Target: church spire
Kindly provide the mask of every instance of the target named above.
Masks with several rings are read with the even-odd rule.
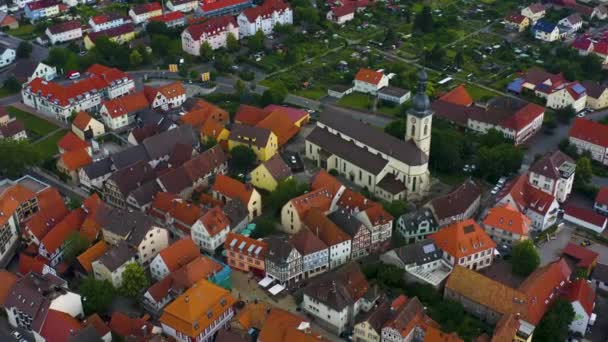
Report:
[[[419,80],[416,94],[412,100],[412,106],[408,111],[408,115],[414,115],[418,117],[424,117],[432,114],[430,107],[430,101],[428,96],[426,93],[426,84],[428,79],[428,75],[424,69],[420,69],[417,74]]]

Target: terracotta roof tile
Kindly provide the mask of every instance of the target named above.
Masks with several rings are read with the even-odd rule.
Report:
[[[9,294],[13,285],[17,282],[18,278],[15,274],[10,272],[6,270],[0,270],[0,307],[4,307],[5,300]]]
[[[132,318],[125,314],[119,311],[113,311],[109,325],[112,332],[122,337],[128,337],[132,336],[137,337],[142,337],[150,334],[153,327],[152,324],[141,318]]]
[[[251,23],[255,23],[258,18],[269,18],[275,11],[280,13],[291,7],[289,5],[281,0],[265,0],[261,6],[257,6],[250,8],[245,9],[242,13],[248,20]]]
[[[173,281],[173,288],[177,288],[181,291],[189,288],[197,282],[204,279],[206,280],[222,270],[223,266],[219,263],[207,256],[200,255],[180,268],[173,272],[170,276]]]
[[[155,11],[162,10],[160,3],[156,2],[151,2],[149,3],[141,4],[133,7],[132,9],[135,14],[138,15],[144,14]]]
[[[506,185],[503,192],[499,194],[503,198],[510,195],[514,202],[514,206],[516,206],[518,210],[524,212],[529,209],[542,214],[545,215],[551,207],[555,200],[553,196],[531,186],[528,182],[528,174],[524,173]]]
[[[598,262],[599,254],[595,252],[577,244],[570,242],[566,246],[562,251],[562,254],[567,257],[571,257],[577,261],[576,267],[581,267],[588,268],[593,266]]]
[[[588,282],[584,279],[578,279],[571,283],[566,290],[566,294],[565,297],[572,303],[579,302],[589,317],[593,312],[595,303],[595,299],[596,295],[595,291]]]
[[[69,171],[75,171],[79,169],[92,163],[92,159],[87,150],[87,149],[83,148],[83,149],[76,150],[63,153],[60,158],[63,164],[67,169]]]
[[[470,106],[473,104],[473,100],[465,88],[464,84],[461,84],[456,87],[444,95],[439,98],[439,100],[447,102],[458,105],[466,106]]]
[[[200,127],[211,118],[219,122],[226,123],[229,118],[228,112],[221,108],[209,102],[199,99],[195,105],[195,108],[180,117],[180,121],[184,124],[189,124],[192,126],[197,128]]]
[[[335,196],[343,185],[339,180],[331,175],[325,170],[321,169],[313,178],[311,184],[311,190],[318,190],[324,188],[331,192],[332,196]]]
[[[608,218],[590,209],[582,208],[568,203],[564,209],[564,215],[568,215],[588,223],[595,225],[595,226],[605,228],[608,220]]]
[[[507,204],[496,207],[490,209],[488,214],[482,224],[492,227],[523,236],[527,236],[530,229],[531,220],[526,216],[510,205]]]
[[[87,113],[83,111],[80,111],[76,116],[72,122],[72,126],[73,125],[82,131],[84,131],[89,123],[92,119],[92,117]]]
[[[309,255],[328,248],[326,244],[307,228],[303,228],[291,237],[290,241],[293,246],[297,249],[299,253],[303,256]]]
[[[226,15],[224,16],[214,17],[207,20],[202,23],[198,24],[191,25],[186,29],[193,39],[199,41],[202,35],[212,36],[216,35],[222,32],[227,31],[227,28],[230,24],[234,27],[239,27],[234,17],[230,15]]]
[[[240,253],[244,253],[254,255],[259,258],[263,259],[267,250],[268,246],[266,242],[259,240],[253,239],[237,233],[229,232],[226,238],[224,245],[224,249],[229,250],[237,251]],[[245,244],[242,249],[240,247],[244,241]],[[260,248],[258,253],[258,248]]]
[[[608,205],[608,187],[606,186],[602,186],[598,192],[597,197],[596,195],[595,201],[597,204],[604,205]]]
[[[215,182],[212,187],[212,191],[216,192],[221,194],[227,198],[234,199],[239,199],[246,207],[250,200],[254,190],[251,186],[243,183],[237,180],[219,173],[216,178]]]
[[[156,16],[149,19],[150,22],[158,21],[166,23],[168,23],[179,20],[183,20],[185,17],[184,13],[180,11],[176,11],[172,12],[167,12],[159,16]]]
[[[308,334],[298,329],[301,323],[310,323],[307,319],[276,307],[273,307],[270,311],[266,319],[258,337],[260,341],[269,342],[283,342],[287,341],[292,342],[302,342],[327,341],[320,334],[314,333]]]
[[[568,135],[572,138],[576,138],[597,145],[608,148],[608,126],[594,121],[588,120],[581,118],[576,118]]]
[[[458,260],[459,259],[486,250],[495,248],[496,244],[478,224],[473,219],[456,222],[443,228],[429,237],[437,244],[437,246],[441,249]]]
[[[295,123],[305,118],[309,118],[309,114],[306,110],[289,106],[277,105],[272,104],[264,107],[264,111],[268,113],[281,109],[287,116],[292,123]]]
[[[87,214],[80,207],[71,212],[48,233],[41,242],[50,255],[51,254],[61,247],[67,238],[71,233],[79,230]]]
[[[66,152],[69,152],[84,149],[89,147],[88,143],[81,139],[72,132],[68,132],[57,143],[58,147]]]
[[[9,219],[20,205],[35,198],[36,194],[30,190],[23,186],[19,184],[15,184],[2,192],[0,192],[0,226],[3,226]]]
[[[309,230],[315,234],[329,247],[350,240],[350,236],[343,231],[334,223],[328,218],[325,215],[320,209],[313,207],[306,213],[302,222]]]
[[[103,256],[108,249],[108,245],[102,240],[101,240],[89,248],[77,257],[78,261],[84,270],[89,273],[92,271],[92,262],[93,262]]]
[[[201,135],[206,138],[212,138],[216,140],[216,142],[222,132],[227,129],[221,123],[213,119],[209,119],[204,123],[200,130]]]
[[[96,313],[95,313],[86,318],[83,322],[84,327],[85,326],[92,326],[98,332],[99,336],[104,336],[109,333],[111,332],[111,331],[107,323]]]
[[[381,72],[365,68],[361,68],[357,73],[355,76],[355,80],[372,84],[378,85],[380,82],[384,76],[385,75]]]
[[[218,205],[212,209],[208,211],[199,219],[206,229],[210,236],[215,236],[219,233],[225,229],[229,228],[230,223],[229,220],[223,211]]]
[[[154,88],[148,86],[144,87],[144,93],[149,103],[152,104],[157,95],[157,94],[161,94],[168,99],[170,99],[185,95],[186,93],[185,89],[182,82],[177,81],[171,83]]]
[[[19,258],[18,273],[21,275],[25,275],[31,272],[42,274],[44,267],[48,266],[48,262],[43,257],[39,256],[34,257],[24,253],[20,253]]]
[[[298,134],[299,128],[293,123],[286,119],[287,115],[284,111],[280,109],[272,112],[257,124],[256,127],[266,128],[272,131],[277,137],[279,146],[286,144],[288,141]]]
[[[333,198],[333,194],[325,188],[320,189],[311,191],[293,199],[287,203],[292,205],[300,217],[303,218],[313,208],[321,211],[322,212],[326,212],[330,209]]]
[[[138,92],[131,94],[127,95],[113,99],[105,101],[102,104],[107,110],[109,114],[112,118],[116,118],[125,115],[133,113],[148,108],[150,104],[147,99],[143,92]]]
[[[184,238],[176,241],[161,251],[157,257],[161,258],[170,272],[172,272],[187,264],[199,256],[200,252],[198,246],[189,238]]]
[[[266,117],[270,113],[262,109],[257,107],[246,105],[241,104],[238,109],[235,116],[235,122],[245,124],[252,126],[256,125]]]
[[[131,23],[127,23],[122,25],[104,30],[96,32],[88,32],[88,36],[91,41],[95,42],[99,37],[106,36],[109,38],[118,37],[135,31],[135,25]]]
[[[40,329],[39,334],[45,341],[68,341],[72,335],[81,329],[81,325],[80,322],[68,314],[60,311],[49,309]]]

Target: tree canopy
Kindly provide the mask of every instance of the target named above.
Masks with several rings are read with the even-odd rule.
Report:
[[[71,233],[65,241],[64,258],[68,264],[72,263],[76,258],[79,255],[87,249],[91,245],[88,239],[83,236],[80,232],[76,231]]]
[[[288,201],[305,193],[308,189],[308,185],[304,183],[299,182],[293,178],[280,181],[274,191],[271,192],[265,197],[263,202],[266,209],[274,215],[279,215],[282,208]]]
[[[144,289],[148,288],[149,284],[149,280],[146,274],[144,269],[137,263],[133,262],[126,266],[122,276],[123,279],[121,288],[120,289],[121,294],[127,297],[134,298],[138,298]]]
[[[510,261],[512,265],[512,271],[516,274],[522,276],[526,276],[530,274],[539,266],[540,262],[540,257],[536,248],[531,240],[525,240],[515,245],[512,251],[512,255]]]
[[[240,145],[235,147],[230,150],[231,160],[233,167],[238,171],[244,173],[249,172],[255,164],[257,157],[254,151],[250,148],[244,145]]]
[[[417,13],[415,17],[413,26],[414,30],[419,31],[423,33],[431,33],[434,29],[434,22],[431,9],[430,7],[425,5],[421,12]]]
[[[568,337],[569,324],[573,321],[575,314],[571,304],[567,300],[559,298],[552,304],[539,323],[534,332],[533,338],[535,342],[543,342],[566,341]]]
[[[105,313],[115,295],[115,291],[111,283],[106,280],[96,280],[91,274],[82,280],[78,290],[82,297],[83,306],[86,316],[94,313],[103,314]]]
[[[10,177],[15,177],[23,174],[23,171],[28,167],[39,165],[42,161],[42,156],[35,146],[24,140],[0,139],[0,174]]]
[[[25,41],[21,41],[18,46],[16,50],[16,54],[17,58],[29,58],[33,50],[33,46],[29,43]]]

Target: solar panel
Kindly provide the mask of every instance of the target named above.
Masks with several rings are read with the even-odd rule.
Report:
[[[251,244],[247,250],[247,251],[250,255],[251,253],[255,247],[256,246],[252,244],[252,246]]]
[[[586,91],[584,87],[583,86],[579,84],[575,84],[572,88],[576,93],[581,94],[585,92]]]
[[[233,239],[230,244],[230,247],[233,248],[236,244],[238,240],[237,239]]]
[[[259,255],[260,251],[261,253],[262,248],[260,245],[256,250],[255,252],[256,256]]]
[[[429,254],[435,252],[435,246],[432,244],[428,244],[423,246],[423,250],[425,254]]]
[[[238,249],[241,250],[245,247],[246,243],[244,240],[239,246]]]

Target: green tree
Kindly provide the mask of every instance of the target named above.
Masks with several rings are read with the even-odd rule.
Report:
[[[21,83],[13,76],[10,76],[12,77],[8,77],[4,82],[3,85],[6,89],[12,93],[15,93],[20,91],[22,87]]]
[[[129,61],[131,66],[133,67],[137,67],[141,65],[143,61],[143,57],[141,54],[138,50],[133,50],[129,56]]]
[[[23,140],[4,139],[0,139],[0,174],[10,177],[16,177],[22,175],[26,168],[38,165],[42,162],[42,155],[36,147],[28,142]]]
[[[25,41],[21,41],[18,46],[16,50],[16,54],[17,58],[29,58],[33,50],[33,46],[29,43]]]
[[[233,64],[231,59],[229,55],[223,53],[216,57],[214,62],[214,66],[218,71],[223,72],[228,72]]]
[[[574,108],[572,106],[569,106],[558,109],[555,110],[555,116],[559,122],[563,123],[564,124],[569,124],[572,119],[576,116],[576,112]]]
[[[534,342],[543,342],[566,341],[568,337],[569,326],[574,319],[575,313],[569,301],[559,298],[552,304],[539,323],[534,332],[533,339]]]
[[[206,41],[201,44],[200,51],[200,57],[204,62],[208,62],[212,60],[214,53],[214,52],[210,44]]]
[[[126,266],[122,276],[123,280],[120,289],[121,294],[127,297],[134,298],[139,298],[141,292],[149,286],[149,280],[146,275],[145,271],[138,263],[132,262]]]
[[[285,204],[290,200],[303,194],[309,189],[307,184],[299,182],[292,178],[280,181],[274,191],[271,192],[264,198],[263,203],[265,207],[265,211],[269,212],[273,215],[280,215],[280,211]]]
[[[575,184],[579,185],[583,185],[587,184],[591,181],[593,174],[592,164],[590,159],[585,156],[581,156],[576,162]]]
[[[250,52],[257,52],[263,50],[264,46],[264,34],[262,30],[258,30],[254,35],[248,38],[248,40],[247,44],[250,50]]]
[[[261,100],[263,106],[274,104],[279,104],[283,103],[287,94],[287,89],[284,87],[281,88],[277,87],[271,87],[263,92]]]
[[[378,269],[376,278],[378,282],[381,286],[384,286],[392,288],[399,287],[401,286],[403,282],[404,270],[396,266],[388,264],[382,264],[382,266]]]
[[[251,237],[255,239],[262,238],[266,237],[276,232],[277,222],[271,218],[265,217],[261,217],[254,221],[256,228],[252,233]]]
[[[394,200],[390,202],[384,202],[383,204],[383,208],[396,219],[397,218],[402,215],[408,212],[408,207],[406,202],[402,200]]]
[[[447,130],[433,128],[431,134],[430,164],[433,170],[443,172],[452,172],[461,169],[463,164],[466,141],[459,132],[451,129]]]
[[[510,261],[512,265],[512,271],[516,274],[522,276],[527,276],[533,272],[540,264],[540,257],[536,248],[531,240],[525,240],[520,242],[513,247],[512,254]]]
[[[86,315],[97,313],[101,315],[105,314],[110,304],[115,296],[115,291],[111,283],[106,280],[97,280],[91,275],[83,279],[78,289],[82,297],[83,307]]]
[[[441,65],[445,56],[445,50],[439,44],[435,44],[431,50],[425,50],[424,58],[426,63],[434,65]]]
[[[461,68],[464,64],[464,56],[462,52],[460,51],[458,51],[454,57],[454,64],[456,67]]]
[[[386,126],[384,128],[384,132],[393,136],[399,139],[402,139],[405,135],[405,131],[406,125],[404,120],[395,120],[390,123]]]
[[[239,97],[242,96],[245,91],[246,88],[244,82],[239,79],[235,82],[234,89],[235,87],[235,92]]]
[[[483,177],[493,182],[497,180],[500,176],[517,172],[520,168],[523,160],[524,155],[524,151],[510,144],[502,144],[494,147],[483,146],[476,151],[477,158],[479,167],[479,171]]]
[[[501,132],[497,130],[492,128],[493,129],[488,130],[486,134],[481,135],[479,138],[479,142],[480,146],[491,147],[493,147],[504,144],[509,143],[508,141]]]
[[[431,8],[428,6],[424,6],[421,12],[417,13],[415,17],[413,27],[415,31],[419,31],[423,33],[431,33],[434,29],[434,21],[432,15]]]
[[[84,237],[80,232],[76,231],[71,233],[65,241],[64,256],[65,261],[70,265],[76,258],[80,254],[90,247],[90,241]]]
[[[239,49],[239,43],[236,37],[233,33],[229,33],[227,37],[226,46],[227,44],[227,49],[232,52],[238,51]]]
[[[255,164],[257,157],[255,153],[252,149],[244,145],[240,145],[235,147],[230,151],[231,159],[234,167],[238,172],[245,173],[249,172]]]
[[[71,197],[69,197],[68,201],[67,206],[69,210],[74,210],[81,207],[82,205],[82,201],[79,200]]]
[[[165,23],[160,21],[153,21],[146,24],[146,30],[149,35],[167,35],[171,34],[169,29]]]

